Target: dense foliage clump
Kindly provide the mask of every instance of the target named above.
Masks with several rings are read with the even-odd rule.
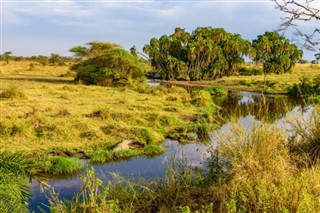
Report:
[[[291,72],[293,67],[296,63],[298,59],[301,59],[303,52],[297,48],[295,44],[290,44],[289,40],[275,32],[266,32],[265,34],[259,35],[257,39],[253,41],[252,45],[255,50],[255,54],[254,61],[259,62],[263,64],[263,69],[265,73],[274,73],[279,74],[284,73]]]
[[[91,42],[87,44],[91,47],[88,48],[84,47],[74,47],[69,51],[74,52],[78,60],[76,64],[71,67],[77,74],[75,81],[80,81],[85,84],[101,85],[102,86],[127,85],[132,85],[135,81],[135,83],[139,83],[144,82],[144,72],[142,68],[142,65],[138,58],[129,53],[118,45],[109,43],[101,42]]]
[[[226,31],[222,28],[200,27],[190,33],[186,32],[184,29],[176,28],[174,33],[168,36],[164,35],[159,38],[160,39],[152,38],[149,44],[145,45],[143,51],[150,57],[153,67],[158,71],[159,71],[164,79],[196,80],[207,79],[214,79],[219,77],[231,75],[239,71],[239,65],[244,63],[243,56],[251,54],[251,45],[249,41],[245,40],[238,34],[232,34]]]

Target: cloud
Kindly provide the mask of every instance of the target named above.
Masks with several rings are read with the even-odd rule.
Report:
[[[144,44],[148,43],[152,37],[159,37],[164,34],[169,34],[173,33],[175,27],[180,27],[185,29],[190,32],[200,26],[224,27],[227,31],[234,33],[240,33],[244,38],[253,39],[258,35],[277,28],[281,22],[280,17],[282,14],[276,9],[271,1],[184,1],[174,1],[142,0],[136,1],[103,1],[61,0],[56,1],[8,2],[3,3],[3,30],[4,38],[14,37],[19,40],[34,42],[34,37],[38,38],[42,41],[46,41],[50,44],[59,45],[58,41],[66,41],[60,44],[60,49],[68,49],[71,45],[63,47],[68,41],[73,45],[76,41],[85,42],[77,44],[79,45],[94,40],[99,40],[112,42],[120,44],[128,50],[134,44],[141,50]],[[11,39],[4,42],[6,47],[15,46],[14,42]],[[16,53],[30,51],[31,55],[33,50],[41,48],[35,47],[28,50],[22,50],[16,49]],[[53,50],[58,48],[52,45]]]

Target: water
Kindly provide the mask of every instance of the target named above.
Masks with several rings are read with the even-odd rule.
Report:
[[[215,132],[210,134],[211,141],[209,144],[193,143],[182,145],[176,141],[170,140],[166,140],[163,144],[167,151],[162,155],[154,157],[135,157],[126,161],[114,162],[102,165],[92,165],[95,169],[97,177],[101,179],[105,182],[112,180],[112,174],[116,173],[125,178],[135,180],[142,178],[148,180],[161,178],[165,173],[166,168],[171,165],[172,160],[181,161],[186,159],[189,165],[196,167],[203,167],[208,154],[207,150],[209,146],[218,146],[214,134],[222,134],[231,128],[231,121],[237,117],[237,123],[247,129],[253,124],[263,121],[264,122],[274,123],[285,132],[291,128],[287,121],[289,119],[300,118],[301,116],[307,119],[310,115],[312,111],[312,107],[304,107],[299,100],[291,99],[286,96],[268,96],[264,98],[259,93],[240,92],[242,93],[229,93],[228,98],[219,98],[215,101],[221,108],[219,114],[221,126]],[[82,183],[80,177],[84,175],[84,170],[82,173],[69,177],[55,177],[48,182],[59,194],[61,198],[71,199],[75,193],[79,193]],[[48,202],[45,194],[40,192],[39,183],[33,179],[31,188],[33,195],[30,201],[30,209],[38,213],[37,206],[41,206],[44,210],[48,210]]]

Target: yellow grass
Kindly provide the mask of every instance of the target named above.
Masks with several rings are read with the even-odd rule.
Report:
[[[61,149],[67,149],[75,152],[79,151],[94,152],[100,147],[109,147],[126,139],[135,139],[140,140],[143,130],[150,131],[156,143],[162,142],[168,132],[182,124],[191,122],[190,119],[198,112],[198,108],[187,102],[183,103],[183,98],[190,95],[181,88],[168,89],[164,88],[156,89],[149,88],[149,93],[139,93],[130,89],[93,86],[75,85],[70,83],[68,78],[59,78],[61,81],[55,82],[58,78],[47,76],[29,79],[21,77],[18,81],[3,75],[0,81],[0,92],[12,87],[20,89],[26,98],[10,99],[0,99],[0,149],[19,151],[27,151]],[[94,117],[89,115],[101,109],[107,112],[107,118]]]

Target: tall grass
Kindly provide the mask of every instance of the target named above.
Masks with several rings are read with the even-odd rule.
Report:
[[[315,165],[319,163],[320,155],[320,107],[314,107],[312,113],[308,119],[297,119],[292,122],[293,130],[295,133],[290,139],[289,143],[289,147],[291,151],[296,156],[301,160],[301,158],[306,165]]]

